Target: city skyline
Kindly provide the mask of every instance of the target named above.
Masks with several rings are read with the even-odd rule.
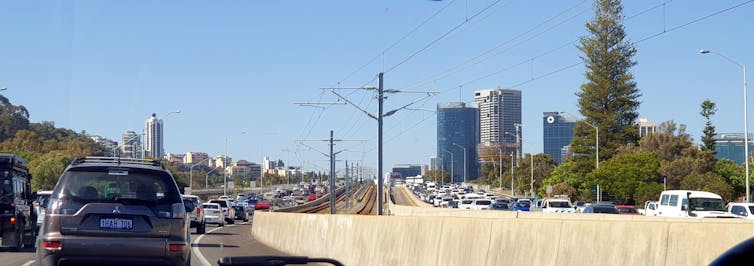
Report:
[[[297,149],[297,139],[324,139],[332,129],[336,138],[368,140],[363,143],[340,143],[338,147],[349,150],[339,157],[362,161],[365,166],[376,168],[376,122],[351,106],[336,104],[322,107],[298,106],[293,102],[338,102],[336,97],[321,87],[373,87],[377,72],[385,72],[385,88],[409,91],[436,91],[440,94],[418,102],[385,118],[385,168],[396,163],[424,163],[436,153],[434,114],[423,110],[445,102],[473,102],[473,91],[495,87],[522,90],[523,139],[531,142],[535,153],[542,153],[542,112],[557,110],[580,116],[574,95],[585,80],[576,41],[585,34],[584,23],[592,18],[591,1],[558,1],[544,6],[527,2],[512,2],[491,8],[466,22],[467,15],[480,12],[495,1],[456,2],[444,1],[386,1],[370,3],[300,3],[296,4],[230,2],[223,5],[199,4],[144,3],[140,5],[100,2],[51,5],[13,1],[2,5],[7,12],[0,22],[15,27],[0,27],[0,34],[15,37],[14,41],[0,43],[0,53],[5,63],[0,66],[0,86],[9,88],[2,92],[12,103],[28,107],[31,122],[52,121],[58,126],[118,140],[127,129],[140,133],[145,118],[154,112],[160,117],[178,108],[184,112],[166,118],[164,151],[203,151],[213,154],[224,154],[226,137],[230,156],[258,161],[265,155],[318,169],[328,168],[321,155],[313,150],[287,154],[283,149]],[[672,2],[657,7],[657,3],[625,1],[624,8],[627,37],[637,45],[636,66],[631,69],[641,94],[639,114],[659,123],[670,120],[687,125],[687,131],[698,144],[705,121],[699,114],[699,104],[707,98],[718,104],[718,112],[712,119],[719,132],[743,132],[741,69],[718,57],[698,55],[700,49],[711,49],[744,64],[754,63],[754,54],[750,52],[753,37],[729,29],[731,25],[754,25],[754,5],[748,4],[718,13],[739,3],[734,1]],[[373,114],[377,107],[371,91],[346,91],[343,95]],[[391,94],[385,102],[385,110],[394,110],[423,97],[413,94]],[[313,148],[327,150],[325,143],[314,143]],[[438,38],[458,25],[462,25],[446,37]]]

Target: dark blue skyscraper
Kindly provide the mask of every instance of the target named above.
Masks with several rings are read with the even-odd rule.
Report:
[[[715,139],[716,159],[726,158],[734,161],[740,165],[744,163],[744,151],[745,153],[744,144],[744,137],[743,133],[719,133],[715,135],[714,141]],[[754,145],[752,145],[752,134],[750,133],[748,137],[749,141],[749,151],[754,150]]]
[[[570,145],[571,139],[573,138],[574,130],[577,121],[575,117],[566,113],[560,112],[543,112],[543,146],[544,153],[551,155],[558,164],[562,163],[564,158],[563,159],[561,151],[565,145],[566,146]]]
[[[466,107],[465,103],[459,102],[451,102],[453,103],[438,104],[437,109],[437,157],[440,162],[441,168],[453,174],[453,182],[460,182],[464,181],[464,169],[466,172],[466,176],[469,181],[478,178],[478,159],[476,146],[479,141],[479,115],[478,108]]]

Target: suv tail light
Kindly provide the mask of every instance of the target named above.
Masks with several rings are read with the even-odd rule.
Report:
[[[172,252],[177,252],[184,251],[187,247],[187,245],[185,244],[169,244],[169,251]]]
[[[201,208],[197,207],[196,210],[197,217],[198,215],[199,217],[202,213],[201,212]]]
[[[42,243],[42,247],[47,250],[61,250],[62,248],[62,246],[61,241],[43,241]]]

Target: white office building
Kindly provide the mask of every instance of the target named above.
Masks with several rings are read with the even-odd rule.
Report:
[[[157,158],[162,158],[164,154],[163,137],[164,137],[163,126],[162,120],[158,119],[154,113],[153,113],[151,117],[146,120],[144,132],[145,136],[145,143],[144,152],[146,157]]]

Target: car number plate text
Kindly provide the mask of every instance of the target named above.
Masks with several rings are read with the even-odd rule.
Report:
[[[129,218],[101,218],[100,221],[100,228],[103,229],[112,229],[125,230],[129,230],[133,229],[133,220]]]

